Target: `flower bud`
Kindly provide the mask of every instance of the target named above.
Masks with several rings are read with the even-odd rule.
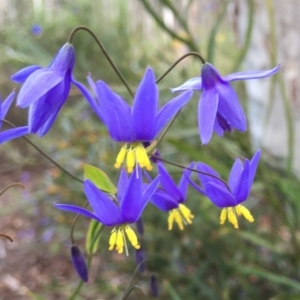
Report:
[[[88,271],[84,256],[82,254],[80,250],[76,245],[72,245],[71,250],[71,255],[72,263],[77,273],[81,279],[85,282],[89,281],[88,280]]]
[[[151,275],[150,280],[150,288],[152,297],[158,298],[159,296],[158,282],[156,277],[155,275]]]
[[[136,264],[139,265],[139,272],[142,273],[145,271],[146,267],[145,265],[146,253],[143,247],[139,248],[141,249],[136,249],[135,254],[135,256]]]
[[[144,234],[144,224],[141,216],[136,222],[136,227],[138,232],[140,236],[143,236]]]

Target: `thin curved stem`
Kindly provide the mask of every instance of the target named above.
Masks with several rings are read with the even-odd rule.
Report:
[[[41,154],[45,157],[52,163],[61,170],[75,180],[81,183],[84,183],[84,181],[75,176],[69,172],[54,160],[49,156],[42,150],[31,141],[25,136],[22,136],[23,140],[24,139],[34,148]],[[5,119],[0,120],[7,124],[13,128],[16,128],[16,126],[12,123],[9,121]]]
[[[12,242],[13,242],[13,239],[9,236],[5,234],[1,233],[0,234],[1,237],[5,237],[6,238]]]
[[[71,242],[73,246],[75,244],[74,235],[74,229],[76,224],[78,220],[81,215],[79,214],[77,214],[76,217],[75,217],[71,227],[70,236]],[[89,202],[85,202],[87,203],[82,207],[85,208],[88,206]]]
[[[88,32],[93,38],[101,50],[112,67],[124,85],[128,91],[131,96],[134,97],[134,95],[131,89],[123,76],[120,71],[110,57],[107,51],[104,46],[92,30],[85,26],[77,26],[71,31],[68,38],[68,42],[71,43],[73,38],[76,33],[77,32],[81,30]]]
[[[181,169],[190,170],[190,171],[205,175],[209,176],[218,180],[222,182],[227,188],[230,192],[230,188],[226,182],[221,178],[216,176],[209,173],[204,172],[188,167],[184,166],[179,164],[165,159],[161,157],[156,155],[152,155],[151,157],[152,157],[159,160],[171,165],[181,168]]]
[[[4,193],[9,189],[12,187],[17,186],[19,186],[23,188],[24,189],[25,189],[25,185],[21,184],[23,183],[15,182],[17,183],[12,183],[10,184],[2,190],[0,192],[0,196]]]
[[[195,56],[199,58],[201,60],[202,64],[205,64],[206,62],[202,56],[199,53],[195,52],[190,52],[185,54],[178,59],[162,74],[156,81],[156,83],[159,83],[175,66],[187,57],[191,56]]]

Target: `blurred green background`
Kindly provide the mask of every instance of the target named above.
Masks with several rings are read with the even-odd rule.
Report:
[[[272,80],[272,87],[278,86],[286,102],[286,121],[289,125],[288,156],[279,160],[264,152],[250,198],[246,203],[255,218],[254,224],[240,219],[240,229],[236,230],[229,224],[219,225],[219,210],[203,197],[190,188],[187,204],[195,216],[194,222],[181,232],[175,227],[171,233],[167,229],[167,215],[149,204],[144,214],[145,232],[143,243],[147,253],[147,272],[137,275],[134,281],[146,292],[146,296],[136,289],[127,299],[149,299],[151,294],[149,283],[150,275],[155,274],[159,281],[160,299],[225,299],[300,299],[300,237],[299,226],[300,216],[299,181],[293,174],[293,125],[289,117],[289,100],[284,93],[284,85],[280,74]],[[113,0],[109,1],[67,0],[5,0],[0,3],[0,76],[1,94],[3,98],[14,88],[20,88],[9,79],[19,69],[32,64],[47,66],[60,47],[65,43],[72,28],[79,25],[89,26],[102,41],[111,57],[134,91],[147,65],[151,65],[158,77],[181,55],[189,51],[198,51],[223,74],[243,70],[243,63],[251,44],[253,19],[259,8],[254,1],[231,1]],[[26,190],[14,189],[2,196],[0,206],[0,231],[13,237],[14,243],[0,240],[0,299],[68,299],[78,284],[77,276],[71,265],[69,254],[69,233],[74,215],[54,210],[52,202],[85,204],[81,185],[60,171],[21,139],[1,145],[1,188],[14,181],[22,181],[26,186]],[[104,170],[113,180],[117,180],[118,172],[113,168],[114,160],[120,145],[110,140],[106,130],[76,89],[72,89],[70,96],[51,132],[41,139],[32,135],[31,140],[72,173],[83,178],[82,163],[92,164]],[[209,145],[202,147],[198,135],[196,113],[199,95],[196,91],[191,102],[183,109],[160,146],[164,158],[186,165],[192,160],[205,162],[213,167],[226,179],[235,156],[251,157],[254,151],[249,132],[245,133],[235,132],[222,138],[214,136]],[[121,299],[135,268],[134,253],[131,248],[129,257],[108,251],[108,229],[101,238],[99,248],[93,260],[88,282],[75,299]],[[90,71],[94,80],[104,80],[131,103],[130,96],[90,36],[84,32],[78,32],[73,40],[76,53],[75,77],[86,85],[86,76]],[[159,84],[161,104],[173,97],[169,89],[200,73],[201,63],[195,58],[188,58],[181,63]],[[238,5],[246,6],[248,13],[244,42],[239,43],[234,20]],[[85,251],[85,236],[90,222],[82,217],[77,225],[75,237],[79,247]],[[7,118],[18,125],[26,124],[26,111],[13,108]],[[271,42],[276,39],[272,1],[265,0],[265,6],[269,13],[268,25],[270,29]],[[245,110],[249,100],[243,81],[234,84]],[[277,63],[271,48],[269,69]],[[180,170],[170,166],[176,179],[180,178]],[[36,25],[40,26],[41,32],[32,32]]]

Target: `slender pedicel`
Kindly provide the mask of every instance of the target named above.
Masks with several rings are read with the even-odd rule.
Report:
[[[133,97],[134,95],[131,89],[123,76],[120,71],[110,57],[104,46],[94,33],[92,30],[85,26],[77,26],[79,27],[75,27],[70,33],[67,41],[72,44],[72,40],[77,31],[83,30],[87,32],[92,36],[99,47],[114,70],[126,88],[131,96]]]
[[[41,154],[45,157],[57,167],[72,178],[77,181],[81,183],[84,183],[84,181],[75,176],[69,172],[59,164],[55,161],[42,150],[31,141],[25,136],[22,136],[23,140],[24,139],[33,147]],[[9,121],[5,119],[0,120],[2,121],[12,127],[12,128],[16,128],[16,126],[12,123]]]
[[[191,56],[195,56],[199,58],[201,60],[202,64],[205,64],[206,62],[202,56],[199,53],[195,52],[190,52],[182,56],[178,59],[163,73],[156,81],[156,83],[158,83],[173,69],[176,65],[187,57]]]

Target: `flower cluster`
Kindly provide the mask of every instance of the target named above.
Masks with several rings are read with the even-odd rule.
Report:
[[[182,92],[159,108],[159,93],[153,68],[148,67],[136,90],[131,106],[102,80],[94,82],[89,75],[88,81],[95,95],[96,99],[83,84],[76,81],[72,73],[75,62],[75,52],[72,43],[66,43],[59,51],[48,67],[32,66],[26,67],[12,76],[12,80],[22,85],[17,97],[17,107],[28,108],[28,125],[7,130],[0,133],[0,143],[29,134],[36,134],[41,137],[48,133],[67,99],[72,85],[80,91],[98,117],[104,124],[112,140],[122,144],[116,157],[114,167],[120,170],[117,188],[106,188],[101,183],[101,176],[108,176],[102,171],[98,170],[99,178],[87,175],[82,186],[91,210],[71,204],[54,204],[55,208],[84,216],[112,228],[108,242],[110,251],[114,249],[119,253],[128,252],[127,239],[137,251],[141,248],[138,236],[132,227],[140,218],[145,208],[149,202],[164,212],[168,212],[168,229],[172,230],[175,222],[182,231],[185,225],[191,224],[195,216],[186,204],[189,185],[208,198],[213,204],[221,209],[220,223],[224,224],[227,218],[234,228],[238,228],[238,216],[244,216],[249,222],[253,222],[254,218],[246,207],[241,205],[249,196],[261,154],[258,149],[251,160],[237,158],[232,167],[227,184],[210,166],[202,162],[193,162],[183,169],[180,181],[177,185],[166,167],[166,162],[157,150],[158,144],[174,119],[192,97],[194,90],[202,91],[199,101],[198,112],[198,127],[202,144],[208,144],[214,131],[221,137],[227,131],[237,130],[246,131],[247,123],[245,114],[234,89],[230,86],[230,82],[236,80],[257,79],[273,75],[279,70],[279,66],[267,71],[256,71],[235,73],[222,77],[214,66],[209,63],[202,64],[201,76],[189,80],[177,88],[173,88],[171,92]],[[78,247],[73,244],[71,253],[74,267],[83,279],[87,281],[87,269]],[[1,121],[3,120],[14,98],[15,91],[0,106]],[[201,185],[194,180],[196,174]]]

